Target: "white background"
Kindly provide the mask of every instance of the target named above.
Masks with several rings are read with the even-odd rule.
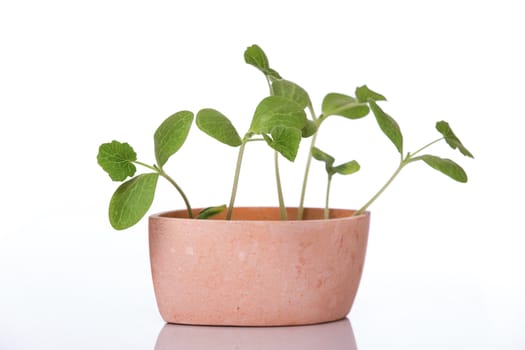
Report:
[[[468,159],[444,145],[434,147],[433,153],[456,160],[469,173],[469,184],[458,184],[422,164],[410,165],[371,209],[373,214],[366,266],[358,296],[349,316],[359,349],[525,349],[525,299],[523,199],[523,100],[525,75],[523,45],[523,12],[518,1],[287,1],[243,2],[226,0],[165,2],[107,1],[3,1],[0,5],[0,349],[152,349],[164,324],[157,313],[149,273],[146,220],[121,233],[110,228],[107,218],[107,203],[116,186],[96,164],[98,145],[115,139],[129,142],[146,164],[154,161],[152,135],[157,126],[174,111],[214,107],[229,116],[241,134],[247,129],[256,104],[268,93],[263,76],[243,61],[243,50],[254,42],[264,48],[275,70],[308,90],[319,114],[322,97],[329,92],[353,94],[356,86],[365,84],[389,98],[381,106],[398,121],[404,133],[406,150],[414,150],[439,136],[433,127],[436,121],[446,119],[477,159]],[[376,126],[373,117],[353,122],[334,117],[325,124],[317,144],[342,162],[357,158],[363,171],[348,178],[334,178],[331,204],[335,207],[355,207],[363,204],[396,168],[396,151]],[[193,128],[186,145],[168,162],[167,169],[186,191],[194,207],[227,203],[237,150],[217,143]],[[272,152],[259,143],[247,148],[237,205],[277,205],[272,170]],[[281,162],[287,205],[297,205],[306,146],[293,165]],[[168,183],[161,183],[150,213],[182,207],[182,202]],[[325,181],[322,166],[314,163],[307,205],[322,206]]]

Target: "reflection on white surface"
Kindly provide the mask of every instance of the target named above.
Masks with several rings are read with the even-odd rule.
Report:
[[[229,350],[233,349],[246,350],[261,350],[265,349],[280,350],[317,350],[321,349],[342,350],[356,350],[357,346],[351,325],[347,318],[339,321],[317,325],[282,327],[224,327],[194,326],[167,324],[161,330],[155,346],[155,350],[168,350],[182,349],[189,350],[196,349]]]

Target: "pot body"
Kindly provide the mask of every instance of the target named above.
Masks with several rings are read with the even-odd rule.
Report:
[[[169,323],[204,325],[267,326],[313,324],[343,319],[350,310],[356,295],[364,264],[370,217],[369,213],[354,217],[351,210],[333,209],[330,214],[331,219],[323,221],[323,209],[305,209],[305,220],[279,221],[279,208],[235,208],[232,220],[226,221],[220,217],[206,220],[188,219],[185,211],[174,211],[149,216],[149,236],[152,276],[157,303],[162,318]],[[287,210],[290,218],[296,217],[298,211],[292,208]]]

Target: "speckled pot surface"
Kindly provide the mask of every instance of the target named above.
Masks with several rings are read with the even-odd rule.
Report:
[[[352,210],[331,209],[331,220],[323,220],[323,209],[305,209],[305,220],[280,221],[278,208],[251,208],[235,208],[232,220],[226,221],[219,217],[206,220],[187,219],[185,211],[174,211],[149,216],[149,235],[151,266],[155,293],[160,313],[165,321],[171,323],[207,325],[266,326],[315,324],[344,318],[350,310],[354,300],[362,273],[367,243],[370,213],[351,218]],[[289,218],[296,217],[297,209],[288,209]]]

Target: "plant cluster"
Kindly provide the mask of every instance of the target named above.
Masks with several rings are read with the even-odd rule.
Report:
[[[163,178],[172,184],[181,195],[190,218],[206,219],[227,209],[226,220],[232,217],[245,147],[251,142],[263,141],[274,151],[274,166],[281,219],[287,219],[279,171],[279,157],[294,162],[302,139],[310,139],[310,144],[303,179],[297,220],[303,218],[305,195],[312,158],[324,163],[327,175],[327,185],[325,205],[325,218],[329,218],[329,198],[332,177],[336,174],[347,175],[357,172],[361,166],[354,160],[335,165],[335,159],[316,145],[317,136],[326,120],[334,115],[351,120],[363,118],[372,112],[380,129],[394,145],[401,157],[398,167],[382,188],[353,215],[361,215],[381,195],[405,166],[420,160],[458,182],[467,182],[467,174],[455,161],[422,152],[439,141],[445,141],[451,148],[459,150],[464,156],[473,157],[445,121],[437,121],[436,128],[441,136],[413,152],[405,152],[401,130],[397,122],[380,107],[378,103],[387,100],[384,96],[370,89],[366,85],[356,88],[354,96],[338,93],[328,93],[322,101],[320,114],[316,114],[308,93],[296,83],[283,79],[279,73],[270,66],[267,56],[259,46],[253,44],[244,51],[244,61],[263,73],[270,92],[256,107],[248,130],[241,136],[228,118],[219,111],[209,108],[202,109],[195,115],[190,111],[180,111],[167,118],[154,133],[155,164],[151,165],[138,161],[136,153],[128,143],[114,141],[100,145],[97,159],[98,163],[109,175],[113,181],[125,181],[117,189],[110,200],[109,217],[111,225],[116,229],[124,229],[134,225],[144,216],[151,206],[159,177]],[[229,146],[239,148],[229,205],[209,207],[195,214],[185,193],[173,178],[165,172],[164,167],[169,158],[179,150],[186,140],[195,118],[197,128],[215,139]],[[135,176],[137,165],[146,168],[148,172]]]

